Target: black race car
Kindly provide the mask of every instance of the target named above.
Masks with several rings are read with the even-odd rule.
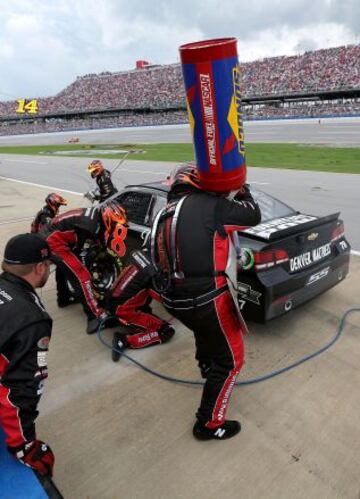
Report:
[[[262,215],[262,223],[239,233],[239,240],[241,245],[242,263],[238,268],[238,295],[239,305],[245,318],[257,322],[265,322],[286,313],[330,288],[345,278],[349,270],[350,246],[344,235],[344,226],[337,213],[324,217],[302,214],[273,197],[257,189],[251,188],[252,194],[259,204]],[[168,186],[161,182],[138,185],[130,185],[112,197],[120,202],[127,212],[129,221],[129,226],[127,243],[129,248],[140,248],[149,233],[153,221],[158,211],[165,206]]]

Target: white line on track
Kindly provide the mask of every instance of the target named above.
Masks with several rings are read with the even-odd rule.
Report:
[[[49,189],[55,191],[59,190],[59,191],[68,193],[76,195],[83,195],[83,193],[68,190],[57,187],[56,187],[45,185],[20,180],[2,176],[0,176],[0,179],[16,182],[18,183],[30,185],[43,188]]]
[[[43,165],[48,164],[43,162],[38,161],[22,159],[3,158],[3,161],[12,162],[30,163],[35,164],[39,164]]]
[[[2,221],[1,220],[0,225],[11,224],[20,223],[26,221],[31,220],[35,217],[25,217],[27,218],[12,219],[14,220]]]

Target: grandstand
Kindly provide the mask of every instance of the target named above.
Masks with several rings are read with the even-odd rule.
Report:
[[[55,96],[36,99],[37,113],[17,113],[18,101],[0,102],[0,135],[68,130],[90,129],[125,126],[183,123],[187,121],[183,80],[179,63],[154,67],[148,66],[138,69],[114,73],[106,72],[81,76]],[[351,45],[309,52],[300,55],[269,58],[241,64],[242,71],[243,105],[244,119],[259,119],[301,117],[346,116],[360,115],[360,45]]]

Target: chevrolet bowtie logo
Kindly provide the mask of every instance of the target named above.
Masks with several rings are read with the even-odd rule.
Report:
[[[307,238],[308,240],[313,241],[316,239],[317,239],[317,238],[319,234],[314,232],[314,233],[309,234],[309,236]]]

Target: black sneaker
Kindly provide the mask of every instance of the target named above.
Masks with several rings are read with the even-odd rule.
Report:
[[[161,343],[165,343],[169,341],[174,335],[175,334],[175,330],[169,323],[165,323],[159,328],[158,332],[161,339]]]
[[[222,425],[212,429],[207,428],[203,424],[198,421],[195,424],[193,428],[193,434],[196,439],[201,440],[209,440],[213,439],[218,440],[223,440],[231,438],[241,431],[241,424],[237,421],[232,421],[228,420],[230,421],[225,421]]]
[[[96,333],[101,325],[102,321],[101,319],[94,317],[95,318],[90,318],[88,319],[86,333],[90,335]],[[104,327],[104,323],[101,328],[102,330]]]
[[[112,345],[112,360],[117,363],[120,359],[122,355],[122,353],[128,345],[127,339],[126,338],[127,334],[119,331],[115,331],[114,333]]]
[[[74,304],[79,303],[79,301],[76,297],[72,296],[65,298],[58,298],[57,300],[57,304],[59,308],[64,308],[70,305]]]
[[[113,321],[113,317],[111,316],[107,316],[105,312],[99,317],[90,317],[88,318],[86,334],[93,334],[97,332],[100,326],[102,330],[109,327],[113,327],[113,325],[118,325],[118,320],[114,319],[114,323]]]

